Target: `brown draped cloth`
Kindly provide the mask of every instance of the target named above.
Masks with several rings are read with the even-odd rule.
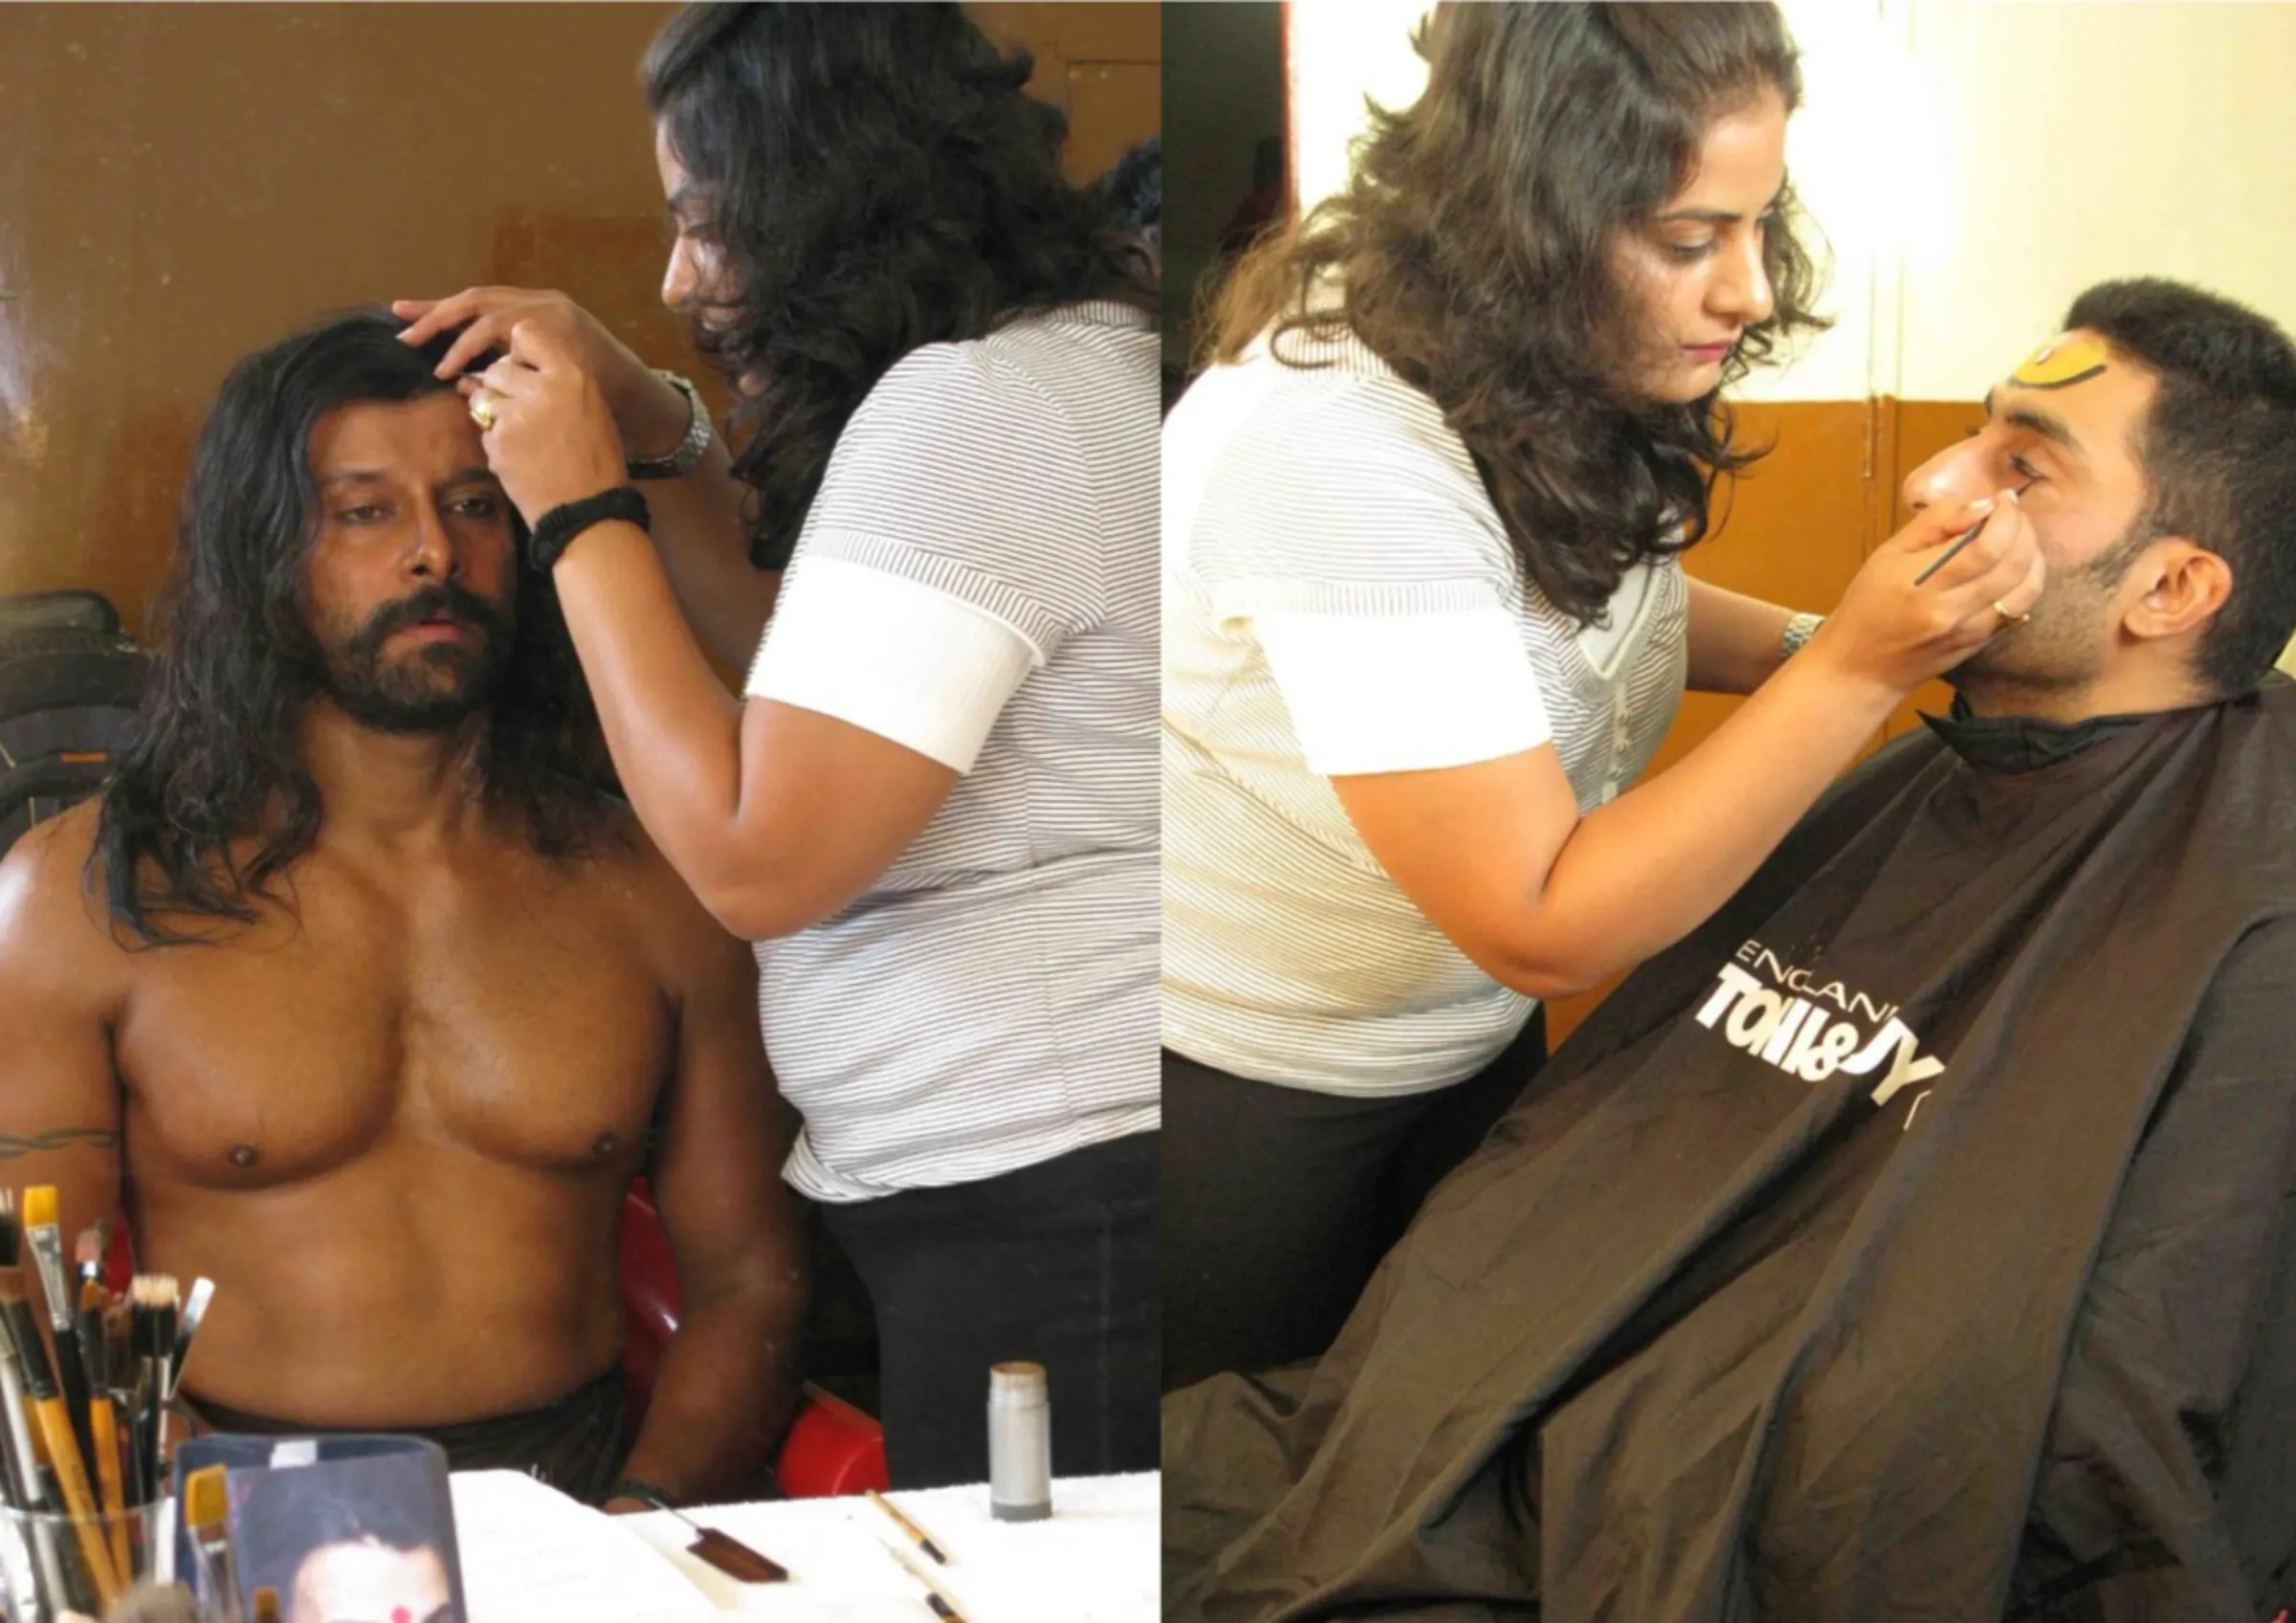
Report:
[[[2261,1620],[2296,1597],[2296,1246],[2283,1220],[2296,1187],[2296,690],[2280,684],[2228,703],[2067,729],[1960,720],[1898,742],[1840,786],[1713,922],[1637,973],[1532,1082],[1479,1152],[1436,1189],[1319,1365],[1260,1378],[1221,1376],[1165,1402],[1166,1617],[1176,1623],[1304,1623],[1327,1619],[1583,1623]]]

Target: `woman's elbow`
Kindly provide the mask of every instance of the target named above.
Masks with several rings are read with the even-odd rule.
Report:
[[[1545,1002],[1577,996],[1603,985],[1617,967],[1589,953],[1573,951],[1552,943],[1492,942],[1478,948],[1462,945],[1468,957],[1500,984],[1523,995]]]
[[[693,885],[697,900],[725,931],[740,939],[755,943],[782,939],[824,921],[838,911],[838,900],[822,894],[818,886],[805,883],[780,883],[752,872],[703,880]]]
[[[726,886],[696,890],[696,894],[703,906],[724,930],[741,940],[755,943],[774,940],[794,933],[812,921],[794,918],[780,899],[747,886]]]
[[[1511,966],[1503,972],[1493,974],[1495,979],[1518,993],[1545,1003],[1577,996],[1599,987],[1606,977],[1600,973],[1570,973],[1540,966]]]

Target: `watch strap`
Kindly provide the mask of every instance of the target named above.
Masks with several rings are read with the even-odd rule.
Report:
[[[1789,659],[1801,649],[1823,622],[1823,616],[1814,613],[1796,613],[1787,623],[1780,643],[1780,663]]]
[[[531,566],[541,573],[549,574],[566,548],[581,533],[598,523],[610,521],[628,522],[650,533],[651,514],[643,494],[626,484],[548,510],[535,522],[528,537],[527,555]]]
[[[666,370],[656,370],[656,375],[683,394],[690,410],[687,432],[678,445],[666,456],[626,458],[626,471],[632,479],[664,479],[682,477],[697,466],[712,442],[711,419],[695,387],[689,379]]]

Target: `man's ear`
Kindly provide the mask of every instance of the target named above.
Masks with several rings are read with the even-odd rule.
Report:
[[[2123,630],[2141,641],[2178,637],[2201,629],[2220,611],[2230,595],[2234,582],[2232,567],[2219,555],[2181,537],[2167,537],[2145,548],[2125,583]]]

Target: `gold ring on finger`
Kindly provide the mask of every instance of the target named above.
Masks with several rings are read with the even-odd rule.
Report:
[[[2013,612],[2005,608],[2000,601],[1997,600],[1991,606],[2004,623],[2004,629],[2012,629],[2023,626],[2029,622],[2031,617],[2030,612],[2020,613]]]
[[[468,405],[469,415],[483,434],[492,432],[496,423],[493,397],[481,389],[473,394]]]

